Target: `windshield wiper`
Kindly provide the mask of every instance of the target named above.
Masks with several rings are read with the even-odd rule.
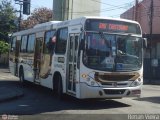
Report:
[[[126,55],[126,53],[120,50],[118,50],[117,54],[120,55]]]

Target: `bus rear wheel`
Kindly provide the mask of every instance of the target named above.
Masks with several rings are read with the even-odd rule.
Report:
[[[24,74],[23,69],[20,69],[19,77],[20,81],[20,82],[23,86],[25,82],[24,78]]]

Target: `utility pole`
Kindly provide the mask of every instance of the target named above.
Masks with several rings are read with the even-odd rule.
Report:
[[[20,10],[16,12],[19,12],[18,25],[18,31],[22,30],[21,29],[20,27],[22,15],[22,7],[23,3],[19,0],[15,0],[15,4],[21,5],[20,6]]]
[[[138,14],[138,0],[135,0],[135,21],[137,21],[137,20],[138,16],[137,18]]]
[[[152,34],[152,30],[153,16],[153,0],[151,0],[150,9],[150,70],[152,71],[152,36],[153,38]],[[153,73],[151,72],[151,79],[153,77]]]
[[[20,3],[20,13],[19,18],[18,31],[22,30],[21,29],[21,24],[22,12],[22,5],[24,5]]]
[[[150,40],[153,40],[152,39],[152,29],[153,17],[153,0],[151,0],[150,11]],[[149,41],[151,42],[153,41]]]

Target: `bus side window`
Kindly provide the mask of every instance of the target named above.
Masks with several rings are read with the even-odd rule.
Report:
[[[27,52],[29,53],[33,53],[34,52],[35,38],[35,34],[30,34],[28,40]]]
[[[57,35],[56,36],[57,39],[55,49],[55,53],[60,54],[65,54],[66,50],[67,41],[68,35],[68,28],[60,28],[58,31]]]
[[[25,53],[27,52],[27,43],[28,39],[27,41],[27,35],[23,36],[22,35],[21,43],[20,52]]]
[[[52,41],[52,39],[54,38],[50,37],[48,43],[47,41],[46,46],[47,48],[49,53],[53,53],[54,47],[55,45]]]
[[[53,42],[53,38],[55,34],[55,30],[53,31],[47,31],[45,35],[45,44],[44,53],[48,54],[52,54],[54,52],[55,42]]]

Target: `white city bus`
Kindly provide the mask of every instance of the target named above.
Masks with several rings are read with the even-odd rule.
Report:
[[[141,94],[141,90],[143,82],[143,44],[142,33],[140,25],[136,22],[122,19],[117,19],[97,17],[84,17],[76,19],[60,22],[51,22],[40,24],[31,29],[26,30],[15,33],[12,35],[12,39],[10,53],[10,58],[9,65],[11,73],[19,77],[21,82],[28,81],[50,88],[60,97],[64,94],[70,95],[80,99],[91,98],[111,98],[134,97],[139,97]]]

